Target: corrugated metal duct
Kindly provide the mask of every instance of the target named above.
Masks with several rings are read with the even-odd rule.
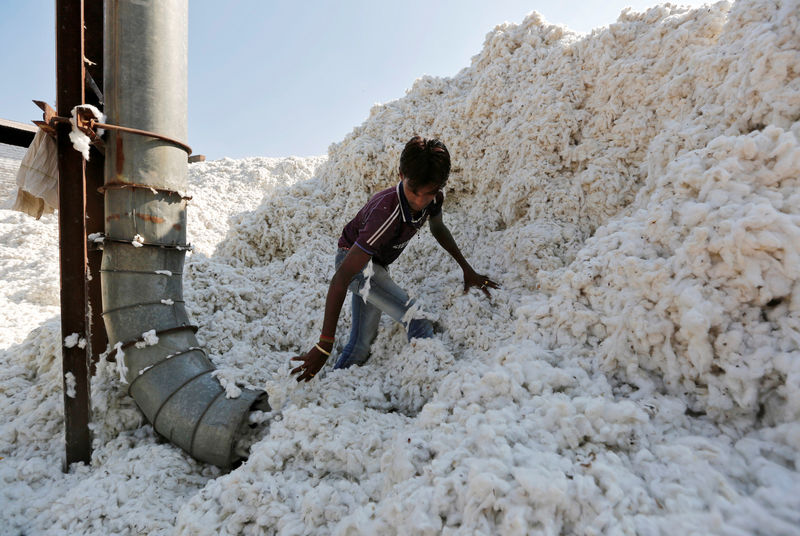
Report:
[[[228,468],[237,461],[232,446],[251,409],[268,409],[266,392],[243,389],[240,397],[230,400],[216,378],[212,377],[214,367],[198,343],[184,307],[182,277],[186,249],[187,153],[179,147],[163,140],[111,130],[106,141],[105,194],[105,237],[101,274],[104,320],[110,344],[122,349],[129,392],[157,432],[201,461]],[[188,0],[105,0],[104,84],[105,108],[109,123],[154,132],[180,140],[187,139],[187,88]],[[145,333],[155,330],[159,342],[149,345]]]

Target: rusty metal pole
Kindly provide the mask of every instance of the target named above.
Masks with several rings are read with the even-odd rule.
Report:
[[[86,74],[85,81],[87,86],[91,87],[93,82],[95,90],[103,94],[103,65],[104,11],[103,0],[86,0],[84,6],[84,56],[88,60],[85,65]],[[102,296],[100,271],[103,252],[93,243],[89,243],[87,252],[89,277],[88,288],[90,323],[89,327],[91,355],[91,376],[93,376],[99,356],[105,349],[108,341],[102,314]],[[104,215],[104,195],[98,190],[104,185],[104,155],[94,147],[90,148],[90,159],[86,164],[85,172],[86,188],[86,234],[103,233],[105,228]],[[87,87],[84,91],[85,102],[103,110],[104,106],[101,97]]]
[[[73,148],[69,139],[70,125],[60,123],[57,128],[59,183],[59,248],[60,252],[62,357],[64,387],[66,455],[64,467],[65,472],[73,462],[89,463],[91,458],[89,371],[89,347],[85,344],[66,347],[64,339],[74,333],[88,341],[87,302],[87,249],[85,215],[86,196],[83,157]],[[56,0],[56,56],[57,114],[69,118],[73,107],[84,102],[84,89],[83,0]],[[74,376],[74,396],[70,396],[67,377]]]

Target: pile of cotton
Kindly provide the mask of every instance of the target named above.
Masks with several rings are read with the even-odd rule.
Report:
[[[710,523],[710,530],[785,531],[797,517],[783,492],[797,491],[795,462],[800,439],[798,276],[800,79],[794,68],[799,52],[797,3],[742,2],[694,10],[660,6],[642,14],[626,13],[611,27],[581,38],[532,16],[520,25],[502,25],[488,36],[484,50],[455,79],[420,79],[403,99],[373,109],[368,120],[332,149],[316,180],[298,184],[238,218],[235,234],[217,250],[243,277],[271,287],[246,300],[280,332],[255,338],[275,376],[266,383],[276,410],[267,436],[253,447],[250,462],[212,487],[220,495],[230,486],[231,502],[204,491],[183,508],[178,521],[187,532],[202,529],[197,512],[229,531],[376,533],[500,532],[504,533],[693,530]],[[455,158],[444,216],[472,264],[504,283],[491,304],[476,295],[461,296],[456,268],[427,234],[415,239],[392,269],[393,277],[419,299],[442,327],[441,347],[422,348],[441,366],[421,370],[417,347],[405,347],[401,330],[387,322],[365,367],[318,377],[310,385],[293,386],[285,359],[310,347],[319,329],[335,243],[342,226],[371,194],[397,181],[397,159],[405,141],[416,133],[443,138]],[[213,299],[221,304],[236,301],[238,291],[220,288]],[[349,313],[345,308],[337,338],[346,340]],[[770,470],[747,469],[753,455]],[[417,384],[413,392],[402,386],[409,373]],[[769,529],[753,521],[771,517]],[[258,375],[242,372],[244,383]]]
[[[576,318],[580,320],[542,337],[552,344],[560,332],[592,346],[598,367],[643,389],[658,389],[685,395],[696,411],[707,411],[723,421],[739,414],[763,417],[768,422],[791,422],[800,419],[800,283],[800,122],[790,131],[771,126],[748,135],[717,137],[703,148],[679,156],[655,182],[650,193],[642,191],[628,214],[598,230],[567,269],[547,276],[552,295],[546,304],[537,296],[520,309],[521,324],[551,326]]]
[[[61,386],[57,297],[54,219],[33,223],[2,210],[0,270],[24,292],[2,285],[0,319],[16,331],[3,335],[0,437],[0,520],[18,533],[343,534],[800,534],[800,1],[751,0],[691,10],[668,5],[621,15],[617,23],[584,36],[548,24],[536,14],[488,33],[483,50],[455,78],[422,78],[401,99],[373,108],[367,120],[329,150],[328,158],[224,160],[190,166],[189,236],[195,248],[185,264],[185,300],[229,397],[245,386],[267,390],[272,411],[251,416],[258,433],[238,445],[250,458],[228,475],[201,465],[154,434],[120,384],[113,364],[101,363],[93,383],[95,451],[91,464],[61,474]],[[404,143],[415,133],[444,140],[454,160],[443,216],[470,264],[503,285],[490,300],[476,291],[464,295],[458,267],[423,229],[389,270],[436,324],[436,337],[407,343],[403,328],[384,317],[367,364],[336,372],[328,366],[311,382],[299,384],[290,376],[290,358],[310,349],[318,335],[339,232],[372,193],[398,182],[397,162]],[[347,342],[351,311],[344,305],[337,331],[337,351]]]

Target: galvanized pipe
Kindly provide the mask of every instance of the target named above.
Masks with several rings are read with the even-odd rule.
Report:
[[[268,409],[266,392],[244,389],[239,397],[231,400],[211,373],[215,369],[195,337],[195,327],[189,323],[183,300],[182,275],[186,250],[186,223],[187,153],[168,141],[112,129],[106,141],[105,194],[105,240],[101,272],[103,315],[110,345],[122,348],[117,357],[125,362],[128,391],[158,433],[202,461],[229,468],[236,460],[233,447],[237,433],[252,409]],[[154,132],[183,141],[187,136],[187,84],[188,0],[105,0],[104,84],[105,110],[109,123]],[[155,329],[159,342],[148,346],[144,334]]]

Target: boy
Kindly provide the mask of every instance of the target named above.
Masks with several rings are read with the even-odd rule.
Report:
[[[434,331],[428,319],[405,318],[413,303],[405,292],[390,279],[388,268],[429,217],[431,231],[436,240],[456,261],[463,271],[465,293],[470,287],[478,287],[490,298],[489,288],[498,289],[498,285],[487,277],[476,273],[463,256],[442,219],[443,190],[450,171],[450,155],[442,141],[415,136],[406,145],[401,155],[399,168],[401,183],[377,193],[343,229],[335,262],[336,270],[328,289],[322,332],[318,344],[305,354],[291,359],[304,362],[290,372],[298,375],[297,381],[312,379],[323,366],[332,350],[338,317],[348,288],[352,291],[352,311],[353,323],[349,340],[333,368],[346,368],[355,364],[361,365],[368,359],[370,346],[376,336],[381,312],[406,325],[408,339],[431,337]],[[364,274],[364,268],[372,258],[373,274]]]

